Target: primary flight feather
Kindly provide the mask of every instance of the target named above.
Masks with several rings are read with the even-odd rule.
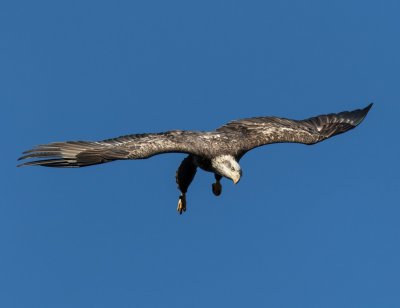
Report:
[[[366,108],[334,114],[322,115],[303,120],[296,120],[274,117],[257,117],[238,120],[230,122],[214,131],[209,132],[177,130],[160,133],[136,134],[128,135],[96,142],[86,141],[78,141],[56,142],[38,146],[23,153],[19,160],[28,159],[34,159],[23,163],[18,166],[28,166],[37,165],[49,167],[81,167],[109,162],[116,160],[125,160],[144,159],[156,155],[166,153],[185,153],[189,154],[182,162],[176,173],[176,181],[181,192],[178,203],[178,213],[186,211],[186,193],[189,186],[194,177],[198,167],[206,171],[214,173],[216,181],[212,186],[213,194],[220,195],[222,187],[220,181],[223,176],[230,179],[236,184],[240,179],[242,171],[238,162],[245,153],[254,148],[268,144],[285,142],[300,143],[311,145],[354,128],[362,122],[372,106],[370,103]]]

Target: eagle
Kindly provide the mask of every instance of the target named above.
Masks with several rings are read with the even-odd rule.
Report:
[[[36,146],[32,149],[24,152],[20,160],[29,160],[17,166],[39,166],[69,168],[74,168],[100,164],[118,160],[129,160],[146,159],[155,155],[166,153],[184,153],[188,154],[181,163],[176,172],[176,182],[180,192],[177,210],[180,214],[186,211],[186,194],[198,168],[208,172],[214,173],[215,181],[212,185],[212,192],[217,196],[221,195],[222,187],[220,182],[223,177],[232,180],[234,184],[238,183],[242,175],[242,170],[239,164],[240,159],[249,151],[260,146],[276,143],[300,143],[308,145],[313,145],[331,137],[348,131],[359,125],[367,115],[373,104],[372,103],[363,109],[321,115],[303,120],[295,120],[270,116],[247,118],[229,122],[213,131],[202,131],[174,130],[158,133],[131,134],[100,141],[77,141],[55,142]]]

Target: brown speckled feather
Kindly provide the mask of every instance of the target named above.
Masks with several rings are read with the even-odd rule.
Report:
[[[239,158],[253,148],[267,144],[283,142],[292,142],[308,144],[313,144],[338,134],[343,133],[357,126],[365,117],[372,105],[371,103],[368,107],[350,112],[343,112],[336,114],[323,115],[304,120],[293,120],[275,117],[258,117],[232,121],[212,132],[182,131],[177,130],[161,133],[138,134],[128,135],[96,142],[84,141],[77,141],[57,142],[38,146],[23,153],[24,155],[19,159],[35,159],[24,163],[19,166],[38,165],[52,167],[81,167],[109,162],[114,160],[135,159],[143,159],[163,153],[188,153],[205,159],[209,159],[221,155],[230,155]]]
[[[274,117],[258,117],[239,120],[230,122],[223,126],[217,129],[217,132],[231,134],[232,138],[232,145],[235,146],[236,156],[240,157],[250,150],[257,147],[274,143],[284,143],[282,142],[301,143],[311,145],[354,128],[361,123],[372,106],[371,104],[365,108],[356,110],[349,112],[343,112],[335,114],[322,115],[304,120],[296,120]]]

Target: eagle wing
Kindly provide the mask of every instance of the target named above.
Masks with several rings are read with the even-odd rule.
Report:
[[[133,159],[144,159],[158,154],[167,153],[185,153],[203,156],[207,156],[214,143],[215,138],[219,137],[219,133],[207,132],[183,131],[176,130],[162,133],[138,134],[128,135],[96,142],[86,141],[76,141],[58,142],[41,145],[39,145],[32,149],[24,152],[24,156],[20,157],[19,160],[28,159],[35,159],[21,164],[18,166],[37,165],[52,167],[80,167],[104,163],[116,160]]]
[[[114,160],[135,159],[143,159],[163,153],[186,153],[208,158],[223,154],[232,154],[239,158],[253,148],[272,143],[289,142],[308,144],[313,144],[349,130],[360,124],[367,114],[372,104],[365,108],[352,111],[318,116],[304,120],[295,120],[273,117],[260,117],[244,119],[230,122],[213,132],[183,131],[179,130],[160,133],[138,134],[128,135],[96,142],[86,141],[78,141],[56,142],[38,146],[23,153],[19,160],[34,159],[18,166],[37,165],[52,167],[81,167],[109,162]]]
[[[287,142],[308,144],[309,145],[317,143],[331,137],[345,132],[354,128],[362,122],[373,104],[371,102],[366,108],[318,116],[303,120],[293,120],[284,118],[272,117],[258,117],[239,120],[230,122],[215,131],[233,135],[236,140],[231,142],[238,145],[235,150],[235,154],[240,157],[250,150],[257,147],[274,143],[282,143]]]

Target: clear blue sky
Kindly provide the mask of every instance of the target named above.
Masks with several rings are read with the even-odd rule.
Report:
[[[400,32],[400,1],[214,1],[3,1],[0,5],[0,99],[1,106],[0,245],[0,307],[8,307],[292,307],[400,307],[400,209],[399,194]],[[237,186],[224,179],[222,196],[216,199],[211,192],[212,174],[199,172],[188,193],[188,212],[181,216],[176,213],[178,193],[173,176],[184,155],[172,154],[141,161],[119,162],[81,169],[16,168],[16,160],[23,151],[37,144],[67,140],[98,140],[130,133],[165,131],[171,129],[211,130],[232,119],[252,116],[273,115],[299,119],[324,113],[355,109],[366,106],[370,102],[376,102],[367,118],[357,129],[314,146],[282,144],[256,149],[242,159],[243,178]]]

